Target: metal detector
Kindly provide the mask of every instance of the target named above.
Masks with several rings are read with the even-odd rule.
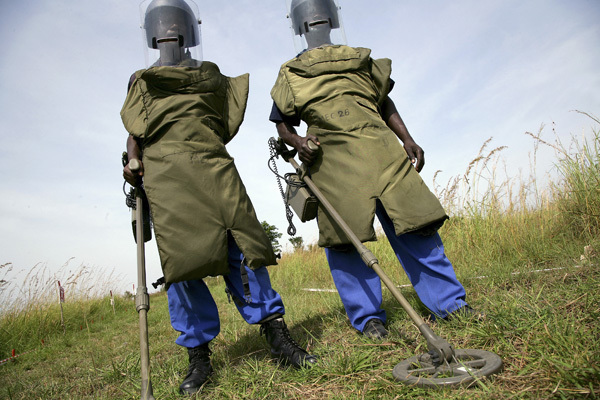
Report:
[[[406,384],[427,388],[434,388],[454,386],[468,386],[482,378],[501,371],[502,361],[499,356],[494,353],[482,350],[468,349],[456,349],[443,338],[436,335],[420,316],[416,312],[387,275],[382,270],[376,257],[362,243],[305,172],[305,168],[298,165],[294,158],[296,151],[287,149],[283,141],[272,138],[268,141],[270,146],[274,150],[293,166],[299,176],[329,215],[343,231],[356,249],[367,266],[373,269],[405,310],[426,340],[429,352],[422,355],[409,358],[397,364],[394,368],[392,373],[395,379]],[[317,150],[318,146],[309,139],[308,144],[312,150]]]
[[[144,231],[144,193],[141,185],[136,185],[135,190],[135,209],[131,211],[135,213],[136,226],[135,235],[137,246],[137,262],[138,284],[135,300],[136,304],[136,309],[139,315],[140,341],[141,390],[141,400],[154,400],[152,385],[150,378],[150,367],[147,314],[149,309],[149,297],[146,284],[145,257],[144,244],[145,240]],[[141,166],[137,159],[130,159],[129,164],[130,169],[133,173],[139,171]]]

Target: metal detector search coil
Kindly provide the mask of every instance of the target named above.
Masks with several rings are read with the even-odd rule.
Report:
[[[450,362],[445,361],[439,364],[433,362],[431,355],[427,353],[409,358],[399,363],[394,367],[392,375],[402,383],[423,388],[432,388],[436,389],[444,387],[462,386],[467,387],[475,384],[486,377],[501,371],[503,367],[502,359],[494,353],[488,351],[476,349],[456,349]]]

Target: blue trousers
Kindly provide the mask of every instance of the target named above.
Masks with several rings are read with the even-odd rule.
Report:
[[[206,284],[201,280],[195,280],[171,284],[168,290],[168,305],[172,327],[181,334],[176,340],[176,344],[189,348],[197,347],[214,339],[220,333],[220,324],[217,306]],[[227,287],[234,298],[237,309],[248,324],[256,324],[266,318],[275,314],[285,314],[284,306],[279,294],[272,289],[267,268],[263,267],[255,270],[245,267],[248,275],[252,300],[249,304],[245,301],[240,269],[243,255],[231,235],[229,235],[228,248],[228,258],[231,272],[224,279]]]
[[[396,236],[393,224],[381,203],[377,200],[376,214],[396,255],[421,301],[434,315],[442,318],[467,304],[465,300],[466,292],[456,276],[452,265],[444,253],[444,248],[440,237],[437,233],[432,236],[423,236],[409,233]],[[369,319],[376,318],[386,321],[386,312],[381,308],[382,300],[381,280],[374,270],[366,266],[356,250],[340,251],[333,248],[325,248],[326,254],[334,282],[352,326],[361,332]]]

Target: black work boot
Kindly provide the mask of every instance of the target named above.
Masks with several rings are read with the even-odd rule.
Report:
[[[309,354],[296,343],[291,337],[283,318],[277,318],[261,324],[260,330],[260,334],[265,336],[267,341],[271,347],[271,353],[272,357],[277,358],[282,364],[291,365],[297,368],[304,367],[309,367],[317,363],[317,357]]]
[[[180,393],[190,395],[199,391],[205,382],[207,382],[213,371],[210,361],[210,356],[211,352],[209,349],[208,343],[194,348],[188,348],[189,363],[188,372],[181,385],[180,386]]]
[[[370,339],[375,340],[383,340],[388,335],[388,331],[385,328],[383,323],[380,319],[376,318],[371,318],[365,325],[362,332],[364,336]]]

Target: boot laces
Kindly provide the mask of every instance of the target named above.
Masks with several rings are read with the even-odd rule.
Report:
[[[296,352],[306,353],[291,336],[285,322],[275,320],[261,325],[260,334],[264,334],[273,347],[277,347],[281,351],[285,353],[290,353],[290,355]]]
[[[210,371],[210,356],[212,353],[208,347],[203,346],[199,346],[199,347],[188,349],[189,361],[188,376],[191,375],[194,370],[206,371]]]

